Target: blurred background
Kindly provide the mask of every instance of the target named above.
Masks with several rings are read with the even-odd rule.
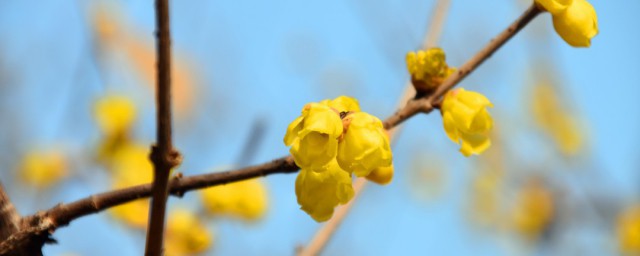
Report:
[[[541,15],[458,86],[485,94],[496,106],[490,111],[496,122],[492,146],[484,155],[465,158],[445,135],[440,114],[420,115],[407,122],[394,148],[395,179],[388,186],[368,185],[324,251],[326,255],[640,255],[640,159],[638,154],[640,139],[640,64],[639,1],[590,1],[598,13],[600,32],[588,49],[571,48],[555,34],[549,14]],[[404,63],[406,52],[420,49],[436,1],[403,0],[293,1],[236,1],[171,1],[174,101],[174,142],[185,158],[177,172],[191,175],[257,164],[288,154],[282,141],[286,128],[306,103],[346,95],[359,99],[362,109],[383,119],[392,114],[409,76]],[[151,181],[151,167],[147,160],[148,149],[155,137],[154,81],[155,75],[154,7],[152,1],[9,1],[0,1],[0,162],[3,166],[0,178],[20,213],[26,215],[96,193]],[[282,174],[187,194],[182,198],[171,197],[166,251],[172,255],[293,255],[297,247],[306,245],[320,225],[299,209],[294,192],[295,174]],[[144,250],[147,202],[143,200],[76,220],[54,233],[59,244],[44,246],[45,255],[140,255]],[[439,46],[446,51],[449,65],[460,66],[525,10],[531,2],[497,0],[488,5],[486,1],[451,1]]]

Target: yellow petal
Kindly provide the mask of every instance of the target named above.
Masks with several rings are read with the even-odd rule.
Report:
[[[553,15],[553,24],[556,31],[568,44],[574,47],[589,47],[591,43],[591,39],[598,34],[597,16],[595,10],[591,4],[584,0],[574,0],[572,4],[565,10],[557,14]]]
[[[545,10],[546,10],[552,14],[556,14],[565,10],[568,6],[572,4],[573,0],[536,0],[535,2]]]
[[[381,121],[377,118],[364,112],[357,112],[349,115],[345,118],[349,123],[348,129],[345,132],[342,141],[339,143],[337,160],[339,165],[346,171],[355,173],[357,176],[362,177],[366,176],[376,168],[391,165],[392,156],[388,139],[386,135]]]
[[[210,248],[214,236],[206,229],[206,225],[200,221],[198,217],[194,213],[190,212],[185,209],[177,209],[168,214],[167,227],[165,238],[166,240],[166,256],[187,255],[191,255],[201,253]]]
[[[307,169],[302,169],[297,176],[295,190],[298,202],[302,210],[309,214],[312,218],[318,222],[322,222],[330,219],[337,205],[347,203],[353,196],[354,192],[352,186],[351,175],[340,168],[336,162],[332,161],[329,165],[326,170],[319,172]]]
[[[375,169],[367,176],[366,177],[367,180],[374,182],[381,185],[385,185],[390,183],[392,181],[394,173],[394,169],[393,165],[389,165],[391,166],[384,167],[380,167]]]
[[[305,117],[301,116],[297,118],[288,126],[287,131],[284,138],[284,145],[289,146],[294,143],[294,140],[298,138],[298,134],[302,128],[302,122],[304,118]]]
[[[461,135],[462,145],[460,151],[463,155],[467,157],[473,154],[480,154],[490,147],[491,143],[489,137],[485,135],[481,134],[470,134],[462,133]]]
[[[459,134],[454,122],[453,118],[451,117],[451,113],[447,112],[445,112],[443,116],[443,121],[444,129],[446,133],[450,140],[451,140],[457,144],[459,144]]]
[[[332,108],[337,110],[339,112],[359,112],[360,110],[359,104],[357,100],[357,99],[351,97],[345,96],[341,96],[329,101],[322,101],[328,106]]]

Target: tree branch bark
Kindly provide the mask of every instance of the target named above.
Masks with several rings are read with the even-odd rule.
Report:
[[[152,198],[150,204],[150,214],[145,251],[145,255],[152,256],[163,256],[166,207],[166,203],[168,198],[168,185],[170,173],[173,167],[179,165],[181,157],[179,153],[174,149],[172,144],[171,111],[171,52],[170,47],[171,41],[169,15],[169,0],[156,0],[157,52],[157,105],[157,144],[152,147],[150,157],[154,167],[154,178],[152,186]]]

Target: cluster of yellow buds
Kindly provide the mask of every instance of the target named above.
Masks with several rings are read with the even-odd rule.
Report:
[[[591,38],[595,37],[598,33],[598,27],[597,16],[595,10],[591,4],[585,0],[535,0],[536,4],[542,9],[546,10],[552,15],[554,28],[559,35],[570,45],[574,47],[589,47],[591,43]]]
[[[493,107],[492,103],[483,95],[477,92],[467,91],[462,88],[449,91],[445,96],[441,107],[444,129],[449,138],[456,143],[461,143],[461,147],[460,152],[465,156],[469,156],[473,154],[480,154],[490,147],[491,143],[489,133],[493,126],[493,120],[485,107]]]
[[[353,197],[353,193],[351,174],[383,184],[389,183],[393,174],[392,157],[388,136],[381,121],[376,117],[361,111],[357,100],[346,96],[341,96],[331,100],[325,100],[318,103],[309,103],[302,109],[302,115],[294,120],[289,126],[284,138],[284,145],[291,146],[290,151],[296,164],[302,169],[296,180],[296,193],[301,209],[308,213],[313,219],[319,222],[328,220],[333,214],[334,208],[339,204],[345,204]]]
[[[428,94],[437,88],[448,76],[456,71],[456,68],[447,66],[445,52],[440,48],[431,48],[426,50],[420,50],[416,52],[409,52],[406,56],[406,62],[408,70],[411,75],[411,80],[416,90],[420,94]]]

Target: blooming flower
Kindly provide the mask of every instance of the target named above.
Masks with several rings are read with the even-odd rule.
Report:
[[[97,101],[94,107],[94,113],[98,126],[102,132],[108,136],[114,136],[118,134],[126,132],[131,126],[135,120],[136,114],[136,110],[132,101],[128,97],[113,95],[109,95]]]
[[[216,186],[202,190],[201,197],[204,207],[209,214],[226,214],[243,218],[249,220],[254,220],[264,216],[268,205],[268,199],[267,190],[263,182],[258,179],[249,179],[224,185]]]
[[[488,134],[493,125],[493,121],[485,107],[493,107],[490,101],[484,96],[476,92],[468,91],[461,88],[450,91],[444,96],[444,100],[441,109],[443,116],[443,122],[445,131],[450,139],[454,142],[459,144],[461,140],[462,145],[460,151],[465,156],[469,156],[473,154],[479,154],[489,148],[491,144]]]
[[[591,43],[591,38],[595,37],[598,33],[598,28],[597,15],[592,5],[585,0],[535,0],[538,5],[552,14],[554,28],[564,41],[574,47],[589,47]]]
[[[21,181],[36,188],[43,189],[47,188],[59,182],[63,179],[68,176],[68,166],[67,159],[60,151],[30,151],[21,159],[19,170]]]
[[[425,51],[411,52],[407,53],[406,58],[407,69],[411,75],[412,82],[414,86],[419,93],[427,93],[433,90],[443,82],[452,73],[457,69],[447,66],[445,52],[440,48],[431,48]]]
[[[293,121],[289,126],[285,135],[284,140],[285,145],[291,146],[290,151],[294,158],[295,162],[300,168],[313,169],[319,169],[331,161],[336,156],[337,152],[338,138],[341,134],[343,129],[339,113],[335,111],[327,105],[316,103],[309,103],[303,108],[302,115]]]
[[[152,182],[153,176],[153,167],[148,157],[149,150],[146,146],[140,145],[129,145],[119,150],[114,156],[112,168],[113,178],[112,188],[116,189],[128,187]],[[130,226],[142,229],[146,228],[148,223],[149,203],[149,199],[140,199],[112,208],[109,211],[115,218]]]
[[[388,138],[381,121],[376,117],[364,112],[357,112],[348,115],[343,119],[345,130],[338,147],[337,161],[341,168],[351,173],[352,171],[356,176],[363,177],[368,175],[376,168],[391,166],[392,162],[392,155]]]
[[[185,209],[177,209],[168,214],[166,237],[166,256],[185,255],[191,255],[201,253],[205,251],[211,247],[213,236],[210,231],[206,229],[206,225],[200,221],[195,214]]]
[[[302,169],[298,174],[295,185],[295,190],[298,203],[305,212],[318,222],[322,222],[330,219],[333,214],[335,207],[340,204],[346,204],[354,195],[351,176],[348,172],[342,170],[335,160],[333,160],[321,170]]]
[[[621,212],[617,218],[616,223],[616,229],[617,241],[619,249],[624,255],[636,255],[640,254],[640,205],[636,204],[625,209]]]

